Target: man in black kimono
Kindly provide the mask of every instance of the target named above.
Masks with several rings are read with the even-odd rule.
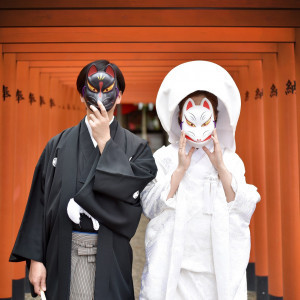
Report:
[[[25,213],[11,256],[10,261],[16,262],[25,260],[29,269],[29,276],[33,284],[32,295],[40,294],[40,289],[46,290],[47,300],[57,299],[66,300],[70,297],[72,231],[98,233],[96,261],[94,300],[119,300],[134,299],[132,276],[132,250],[129,242],[135,233],[140,219],[141,209],[139,193],[155,177],[157,169],[150,149],[146,142],[121,127],[113,116],[114,109],[120,101],[125,88],[124,78],[118,67],[104,60],[92,63],[83,68],[77,79],[77,87],[82,101],[87,103],[87,115],[77,126],[67,129],[50,140],[46,146],[37,164]],[[67,211],[71,203],[81,208],[80,222],[72,222]]]

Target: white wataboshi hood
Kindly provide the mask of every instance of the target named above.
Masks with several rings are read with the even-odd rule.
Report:
[[[235,152],[235,132],[240,112],[241,102],[239,91],[234,81],[227,71],[220,66],[214,63],[206,61],[191,61],[180,65],[172,69],[163,80],[157,95],[156,104],[157,113],[164,130],[169,134],[169,143],[174,143],[179,140],[181,130],[178,123],[178,104],[188,95],[199,90],[207,91],[217,96],[218,100],[218,118],[216,126],[219,142],[229,149]]]

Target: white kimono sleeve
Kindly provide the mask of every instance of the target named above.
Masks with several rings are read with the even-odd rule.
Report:
[[[174,164],[169,157],[165,157],[166,151],[163,151],[167,148],[163,147],[154,154],[154,156],[158,171],[156,178],[151,181],[144,189],[141,194],[141,201],[144,215],[149,219],[153,219],[166,209],[176,209],[176,200],[175,193],[174,197],[167,200],[168,192],[169,194],[170,188],[171,178],[174,171]]]
[[[235,193],[235,199],[228,204],[229,208],[229,213],[234,213],[238,214],[242,217],[245,222],[249,224],[252,215],[256,207],[256,203],[260,200],[260,196],[255,186],[246,183],[245,176],[245,168],[243,162],[240,158],[236,153],[228,153],[227,158],[224,156],[225,163],[232,175],[232,180],[231,184],[232,188]]]

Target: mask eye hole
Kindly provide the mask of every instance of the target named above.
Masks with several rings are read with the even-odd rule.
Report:
[[[207,126],[211,121],[211,118],[209,118],[209,120],[202,124],[201,127]]]
[[[87,82],[88,88],[93,92],[97,93],[98,92],[97,89],[92,86],[91,85],[87,80]]]
[[[185,117],[186,122],[189,126],[193,127],[197,127],[196,126]]]
[[[111,85],[102,92],[106,93],[109,92],[113,89],[114,85],[114,83]]]

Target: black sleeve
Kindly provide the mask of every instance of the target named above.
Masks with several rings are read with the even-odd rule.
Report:
[[[137,148],[136,151],[132,157],[128,158],[122,149],[111,139],[106,146],[101,156],[95,172],[94,186],[94,190],[101,193],[129,203],[134,204],[138,202],[134,196],[136,192],[140,193],[144,188],[156,175],[157,170],[152,153],[147,143],[140,143]]]
[[[9,260],[13,262],[27,261],[27,266],[29,266],[31,259],[41,262],[44,262],[43,248],[44,216],[44,186],[45,178],[44,174],[45,154],[46,150],[44,150],[36,166],[33,178],[30,192],[26,208],[18,235]]]
[[[129,238],[133,236],[139,222],[142,209],[140,203],[140,193],[144,188],[156,175],[157,170],[151,150],[146,143],[140,143],[136,149],[132,157],[128,158],[122,149],[111,139],[107,144],[103,152],[96,168],[94,178],[89,185],[74,198],[75,201],[102,224],[114,231]]]

